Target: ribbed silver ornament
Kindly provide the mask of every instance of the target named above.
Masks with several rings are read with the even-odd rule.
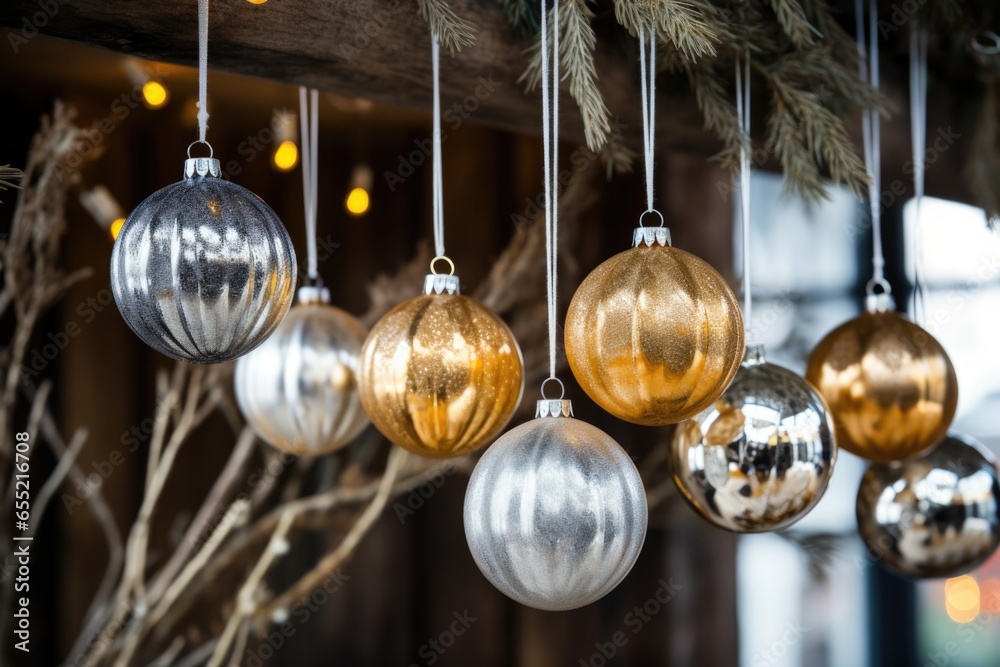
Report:
[[[296,278],[296,258],[287,230],[272,209],[251,191],[222,178],[219,160],[208,158],[186,159],[183,180],[157,191],[141,203],[127,219],[116,240],[112,254],[111,283],[115,300],[125,321],[145,343],[173,359],[197,363],[218,363],[233,360],[257,346],[276,328],[291,306]]]

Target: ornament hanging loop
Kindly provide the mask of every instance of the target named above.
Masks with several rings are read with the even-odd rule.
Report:
[[[564,399],[565,393],[565,387],[562,381],[555,377],[548,377],[541,383],[540,392],[543,400],[549,401],[554,400],[560,401]],[[560,392],[558,397],[552,398],[546,396],[546,387],[549,382],[554,382],[558,384]]]
[[[891,296],[892,291],[891,286],[885,278],[873,278],[866,284],[866,294],[870,296],[877,296],[880,294],[886,294]]]
[[[984,30],[969,37],[969,44],[974,50],[984,55],[992,56],[1000,54],[1000,35],[991,30]]]
[[[194,159],[191,153],[193,147],[199,144],[202,144],[208,148],[209,152],[208,158],[210,159],[214,157],[214,150],[211,145],[208,141],[199,139],[193,142],[188,146],[187,151],[187,157],[190,159]]]
[[[659,223],[658,227],[661,228],[665,226],[665,221],[664,217],[661,212],[654,208],[650,208],[645,211],[640,215],[639,222],[639,226],[643,228],[645,227],[644,220],[647,214],[654,214],[659,217]]]
[[[438,255],[433,258],[430,263],[430,270],[432,275],[443,275],[437,271],[435,267],[440,260],[447,264],[449,271],[447,275],[452,276],[455,274],[455,266],[452,260],[446,256],[442,255]]]

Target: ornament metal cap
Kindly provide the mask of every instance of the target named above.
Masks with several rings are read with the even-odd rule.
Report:
[[[879,293],[870,293],[866,295],[865,302],[865,308],[868,313],[881,313],[894,311],[896,307],[895,301],[890,293],[885,292]]]
[[[221,177],[221,165],[220,160],[209,157],[185,158],[184,169],[184,179],[191,179],[199,177]]]
[[[319,285],[302,285],[297,292],[297,300],[300,305],[319,304],[330,304],[330,292],[325,286]]]
[[[425,276],[423,292],[426,295],[437,294],[439,295],[444,293],[456,295],[460,293],[459,277],[454,275],[436,274],[428,274]]]
[[[760,343],[747,343],[745,352],[742,364],[745,366],[754,366],[766,363],[764,351],[764,344]]]
[[[536,404],[536,418],[555,417],[572,417],[573,415],[571,400],[565,399],[539,399]]]
[[[638,247],[641,245],[650,246],[657,245],[667,247],[671,247],[671,236],[669,228],[665,227],[639,227],[634,229],[633,236],[633,247]]]

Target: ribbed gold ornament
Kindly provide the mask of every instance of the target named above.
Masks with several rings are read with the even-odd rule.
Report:
[[[522,354],[509,328],[495,315],[479,303],[460,294],[431,292],[404,302],[385,315],[373,328],[362,350],[361,401],[372,422],[390,441],[410,451],[429,457],[450,457],[473,451],[491,442],[508,422],[519,403],[523,388]]]
[[[848,451],[872,461],[884,463],[912,458],[939,442],[945,436],[956,410],[958,394],[956,373],[944,349],[926,330],[892,312],[867,312],[833,330],[819,343],[810,356],[806,377],[823,395],[829,404],[836,425],[838,444]]]
[[[639,235],[646,230],[637,230],[636,246],[605,261],[584,280],[571,301],[565,322],[565,348],[570,367],[583,390],[606,411],[628,422],[659,427],[693,417],[713,403],[724,391],[740,367],[744,351],[744,325],[737,299],[721,275],[698,257],[664,243],[644,241]]]

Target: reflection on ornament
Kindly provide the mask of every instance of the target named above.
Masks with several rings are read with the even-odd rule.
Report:
[[[828,401],[837,429],[838,445],[854,454],[876,462],[904,460],[919,454],[942,439],[954,416],[958,395],[957,377],[950,361],[942,346],[924,329],[891,311],[891,299],[884,294],[869,299],[867,312],[833,330],[819,343],[810,356],[806,377]]]
[[[329,292],[323,287],[302,287],[299,291],[299,300],[272,335],[260,346],[237,361],[234,381],[236,397],[241,410],[260,437],[276,448],[295,455],[316,456],[336,451],[352,441],[369,422],[361,406],[357,379],[360,366],[360,353],[366,334],[362,325],[348,313],[329,305]]]
[[[464,504],[464,522],[467,541],[477,565],[490,582],[503,593],[526,606],[555,611],[577,608],[598,600],[615,587],[630,571],[644,543],[647,526],[647,502],[641,479],[631,459],[613,439],[598,428],[573,418],[570,401],[540,400],[536,418],[505,433],[482,456],[471,477]]]
[[[125,321],[146,344],[173,359],[197,363],[218,363],[233,360],[257,346],[277,327],[291,305],[296,277],[296,259],[288,233],[276,214],[260,198],[244,188],[222,178],[218,159],[196,158],[185,161],[184,179],[151,195],[132,212],[115,240],[111,264],[111,284],[115,300]]]
[[[739,368],[744,349],[744,325],[736,297],[723,278],[700,258],[670,246],[666,228],[640,228],[635,231],[634,247],[605,261],[584,280],[570,303],[565,325],[565,347],[569,364],[579,384],[597,404],[620,419],[643,425],[658,426],[676,423],[700,413],[721,395]]]
[[[1000,546],[1000,486],[994,457],[982,445],[965,436],[949,435],[927,454],[903,463],[871,466],[862,480],[857,501],[857,517],[860,534],[874,558],[890,569],[910,577],[954,577],[970,571],[986,560]]]
[[[727,389],[714,405],[677,427],[672,447],[673,478],[685,498],[702,517],[718,526],[735,532],[750,533],[784,529],[805,516],[821,498],[831,478],[836,458],[833,425],[822,397],[804,380],[789,370],[763,361],[763,346],[748,346],[744,363]]]
[[[521,351],[508,327],[498,317],[477,302],[459,294],[457,276],[429,275],[425,281],[425,293],[397,306],[375,323],[362,351],[361,400],[373,423],[390,441],[413,452],[429,457],[447,457],[467,453],[487,444],[500,433],[519,404],[523,386]]]

